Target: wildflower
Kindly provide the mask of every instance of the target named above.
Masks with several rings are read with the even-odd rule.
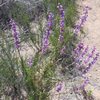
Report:
[[[84,48],[84,44],[83,43],[79,43],[75,49],[74,50],[75,55],[77,55],[78,56],[83,48]]]
[[[87,46],[85,47],[83,43],[79,43],[75,50],[74,51],[74,56],[75,60],[74,58],[76,64],[76,68],[78,68],[79,72],[80,70],[82,74],[84,74],[88,72],[94,64],[98,58],[99,56],[99,55],[97,52],[96,57],[93,57],[94,53],[96,52],[96,48],[94,47],[91,52],[92,53],[88,53],[89,51],[89,47]],[[94,59],[93,60],[93,61],[90,60]],[[90,63],[90,61],[91,61],[91,62]]]
[[[31,56],[28,60],[27,58],[27,64],[31,67],[33,64],[33,60]]]
[[[79,68],[81,64],[82,61],[81,54],[82,53],[84,48],[84,44],[83,43],[79,43],[75,49],[74,50],[74,58],[76,65],[77,68]]]
[[[82,53],[81,57],[83,57],[88,51],[89,47],[87,46]]]
[[[65,46],[61,49],[60,54],[65,54],[66,47]]]
[[[83,11],[83,14],[80,18],[80,22],[79,22],[75,25],[74,34],[77,35],[80,31],[82,27],[86,21],[88,16],[88,12],[91,8],[87,6],[86,6]]]
[[[79,43],[75,49],[74,50],[75,59],[78,59],[79,62],[84,56],[85,55],[87,54],[89,47],[88,46],[84,47],[86,46],[82,43]]]
[[[51,33],[53,22],[53,17],[54,17],[52,13],[50,12],[48,16],[47,26],[46,29],[45,33],[43,37],[42,46],[42,53],[45,53],[49,45],[49,37]]]
[[[84,71],[83,70],[83,74],[86,74],[92,67],[96,62],[99,56],[99,53],[97,53],[95,57],[93,59],[88,65]]]
[[[82,47],[83,50],[81,51],[79,57],[78,55],[79,62],[80,60],[82,64],[85,54],[86,55],[87,54],[89,47],[88,46],[84,47],[86,46]]]
[[[87,45],[86,47],[84,46],[82,51],[81,51],[79,56],[77,57],[78,61],[78,63],[81,63],[79,64],[80,66],[84,65],[83,62],[83,60],[86,58],[84,57],[87,53],[89,48]]]
[[[58,83],[56,87],[56,91],[59,92],[61,91],[62,87],[62,83]]]
[[[12,19],[10,19],[10,22],[13,35],[15,44],[15,47],[18,49],[20,47],[19,36],[19,32],[17,30],[18,26],[17,28],[16,22]]]
[[[60,34],[58,39],[59,41],[63,41],[64,37],[63,38],[63,34]]]
[[[85,79],[83,83],[81,84],[80,89],[84,90],[84,88],[87,87],[85,86],[89,84],[89,80],[86,76]]]
[[[92,51],[88,56],[87,59],[83,62],[88,63],[90,59],[90,57],[91,59],[96,49],[95,46]]]
[[[57,7],[59,11],[60,15],[60,23],[59,21],[60,28],[60,32],[59,39],[57,40],[62,41],[63,40],[63,36],[64,28],[64,24],[65,12],[62,5],[61,5],[59,2]]]

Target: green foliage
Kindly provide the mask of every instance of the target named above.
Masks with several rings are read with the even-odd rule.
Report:
[[[58,11],[57,8],[58,3],[61,3],[63,6],[65,10],[65,19],[66,27],[71,27],[69,28],[73,27],[74,24],[76,20],[77,14],[76,4],[76,0],[44,0],[44,4],[46,9],[54,13],[54,15],[56,15]]]
[[[92,96],[93,91],[91,90],[89,90],[87,94],[88,96]]]
[[[28,26],[30,21],[30,18],[28,12],[27,12],[24,4],[17,2],[13,3],[10,7],[9,12],[10,16],[12,16],[12,19],[13,17],[16,21],[17,22],[21,25],[24,26]]]
[[[65,21],[66,19],[65,23],[66,21],[66,26],[68,26],[73,27],[73,26],[75,23],[77,15],[76,6],[74,3],[69,3],[65,6],[67,6],[66,13],[66,17]]]

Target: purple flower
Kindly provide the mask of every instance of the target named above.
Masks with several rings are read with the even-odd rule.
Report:
[[[56,91],[59,92],[61,91],[62,87],[62,83],[58,83],[56,87]]]
[[[28,60],[27,58],[27,64],[31,67],[33,64],[33,58],[31,56]]]
[[[88,46],[84,46],[84,44],[83,43],[79,43],[74,51],[74,56],[75,60],[74,58],[76,64],[76,68],[78,68],[79,72],[80,70],[82,74],[84,74],[88,72],[90,70],[97,60],[99,56],[99,54],[98,52],[94,58],[94,53],[96,52],[96,48],[94,47],[91,52],[90,54],[89,51],[89,47]]]
[[[80,54],[82,49],[84,49],[84,44],[83,43],[79,43],[75,49],[74,50],[75,55],[79,56],[79,54]]]
[[[63,38],[63,34],[60,34],[58,39],[59,41],[63,41],[64,37]]]
[[[85,46],[82,42],[77,45],[77,46],[74,50],[74,52],[75,58],[82,59],[84,56],[88,51],[88,45],[86,48]]]
[[[89,84],[89,79],[86,77],[83,83],[81,84],[80,89],[82,89],[83,90],[86,86],[87,85]]]
[[[81,55],[81,57],[85,57],[84,56],[88,51],[89,47],[87,46],[84,50]]]
[[[87,6],[86,6],[83,11],[83,15],[80,17],[80,21],[75,25],[74,34],[77,35],[80,31],[86,21],[88,16],[88,12],[91,8]]]
[[[88,65],[84,71],[83,70],[83,74],[86,74],[92,67],[96,62],[99,56],[99,53],[97,53],[95,57],[93,59]]]
[[[75,49],[74,50],[74,58],[76,65],[76,66],[78,69],[81,65],[82,60],[81,55],[84,49],[84,44],[83,43],[79,43]]]
[[[52,27],[53,23],[53,19],[54,15],[50,12],[48,15],[48,18],[46,30],[44,36],[43,34],[42,47],[42,53],[45,53],[48,48],[49,44],[49,38],[51,34]]]
[[[84,47],[86,46],[82,47],[83,51],[82,49],[81,51],[75,59],[77,59],[77,63],[79,63],[79,67],[84,65],[83,62],[83,61],[85,58],[84,57],[87,53],[89,48],[87,47],[89,46]]]
[[[15,44],[15,47],[18,49],[20,47],[19,36],[19,32],[17,30],[17,26],[14,20],[12,19],[10,19],[10,22],[13,35]]]
[[[95,46],[92,51],[88,56],[86,60],[83,62],[88,63],[90,59],[91,58],[92,58],[94,53],[96,49]]]
[[[61,5],[59,2],[57,7],[59,11],[60,15],[60,22],[59,20],[60,30],[59,41],[62,41],[63,39],[63,34],[61,33],[64,33],[64,27],[65,23],[64,25],[65,12],[62,5]]]
[[[65,46],[61,49],[60,54],[62,54],[60,55],[65,54],[66,47]]]

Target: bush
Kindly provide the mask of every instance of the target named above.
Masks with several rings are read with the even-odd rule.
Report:
[[[18,3],[12,5],[9,12],[10,12],[9,15],[11,15],[10,24],[12,24],[8,27],[11,27],[12,33],[8,33],[10,34],[9,38],[5,33],[6,32],[2,30],[0,49],[1,49],[0,64],[1,69],[0,70],[1,81],[0,82],[1,93],[5,94],[5,96],[10,96],[12,99],[17,98],[18,100],[23,99],[23,100],[27,98],[30,100],[48,100],[49,98],[49,92],[59,80],[56,79],[56,75],[55,71],[57,67],[57,66],[61,65],[64,69],[66,72],[66,68],[67,66],[70,72],[73,69],[74,65],[70,65],[74,62],[73,56],[71,56],[72,52],[75,47],[76,39],[74,34],[73,33],[73,28],[76,18],[77,14],[76,9],[76,5],[74,0],[59,0],[59,2],[63,4],[64,8],[61,4],[59,4],[58,5],[58,0],[54,0],[48,1],[50,0],[44,0],[44,4],[46,12],[47,23],[45,29],[41,28],[42,26],[41,22],[39,22],[40,24],[40,34],[38,34],[41,38],[36,39],[37,34],[32,33],[28,34],[28,40],[29,45],[31,41],[32,45],[37,49],[35,55],[28,59],[28,57],[23,57],[21,54],[22,44],[21,39],[22,38],[17,30],[18,26],[17,22],[18,22],[22,25],[28,26],[29,22],[29,17],[25,11],[24,12],[24,7]],[[27,93],[25,94],[24,95],[22,91],[23,90]],[[6,90],[8,87],[10,91]],[[27,40],[22,41],[25,43],[26,41]],[[64,71],[61,72],[65,73]],[[55,80],[52,79],[54,78]],[[5,93],[7,92],[8,94]]]

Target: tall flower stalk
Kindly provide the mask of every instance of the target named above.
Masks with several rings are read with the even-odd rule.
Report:
[[[83,78],[85,79],[83,83],[81,84],[80,89],[84,90],[84,88],[89,84],[89,80],[88,77]]]
[[[45,53],[48,48],[49,44],[49,38],[51,34],[53,22],[53,19],[54,15],[50,12],[48,15],[48,19],[46,28],[45,33],[43,37],[42,44],[42,53]]]
[[[10,19],[10,23],[12,32],[14,39],[14,43],[16,48],[18,49],[20,47],[19,34],[18,29],[17,31],[18,26],[17,26],[15,21],[12,19]]]
[[[84,78],[84,82],[81,84],[80,89],[84,90],[82,89],[86,88],[84,87],[89,84],[89,80],[88,77],[85,77],[85,74],[88,73],[93,66],[95,64],[99,57],[99,52],[98,54],[95,47],[91,50],[90,51],[89,46],[85,46],[83,43],[79,43],[74,51],[74,56],[76,67],[77,68],[79,72],[78,72],[81,77]]]
[[[87,59],[86,58],[84,62],[85,64],[89,62],[89,61],[93,56],[96,50],[96,48],[94,47],[91,52],[90,54],[89,52]]]
[[[63,41],[64,36],[63,38],[64,28],[64,24],[65,26],[64,22],[65,16],[65,12],[62,5],[61,5],[59,2],[57,7],[59,11],[60,17],[59,25],[60,27],[60,32],[59,39],[57,40],[62,41]]]
[[[84,71],[83,70],[83,74],[86,74],[89,70],[90,72],[90,70],[94,64],[95,64],[98,59],[99,55],[99,53],[97,53],[93,59],[88,65]]]
[[[86,21],[87,21],[88,16],[88,12],[91,8],[87,6],[83,9],[83,13],[79,20],[79,22],[75,25],[74,34],[77,35],[78,35],[78,34]]]
[[[29,57],[27,60],[27,63],[31,68],[33,64],[33,57]]]
[[[79,65],[79,67],[83,66],[87,68],[85,70],[88,68],[89,70],[91,68],[94,63],[96,63],[97,60],[99,56],[99,53],[96,54],[95,51],[96,53],[96,48],[94,47],[91,51],[91,53],[89,47],[84,45],[83,43],[79,43],[74,51],[74,56],[76,65]],[[97,57],[94,57],[95,56]],[[92,60],[94,61],[91,61]],[[88,67],[86,67],[86,66],[87,66]]]

